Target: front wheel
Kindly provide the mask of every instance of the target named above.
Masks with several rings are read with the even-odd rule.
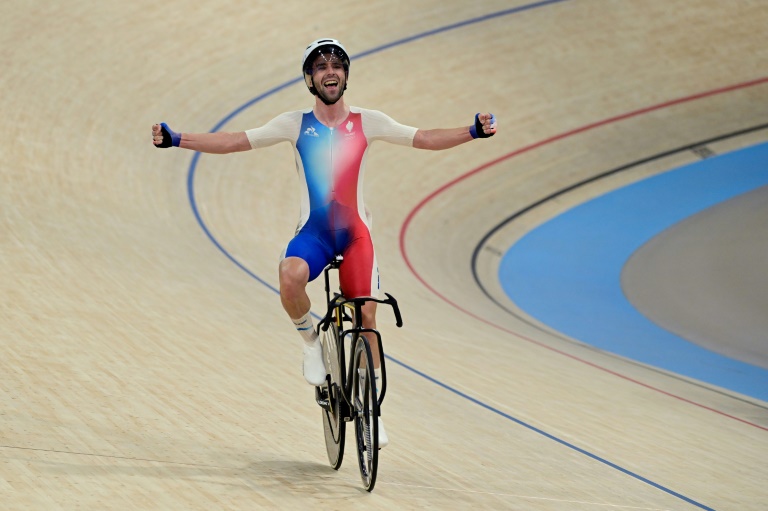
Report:
[[[366,490],[370,492],[373,488],[376,480],[378,459],[378,421],[379,411],[372,355],[368,341],[362,335],[357,338],[354,349],[353,366],[353,411],[359,466],[362,480]]]

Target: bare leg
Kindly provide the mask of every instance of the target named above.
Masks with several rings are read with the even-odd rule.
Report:
[[[306,289],[309,277],[309,266],[302,258],[290,257],[285,259],[280,263],[279,272],[281,301],[284,308],[290,317],[304,341],[303,352],[303,374],[307,382],[314,386],[322,385],[325,380],[327,372],[324,366],[322,347],[317,334],[314,329],[311,317],[309,313],[311,305]]]
[[[375,329],[376,327],[376,309],[377,303],[373,302],[366,302],[362,309],[362,322],[364,328]],[[373,336],[368,336],[369,340],[375,369],[380,368],[380,356],[378,343]]]
[[[296,257],[287,257],[280,263],[279,270],[280,292],[281,301],[285,310],[292,319],[300,318],[310,310],[311,304],[310,300],[306,292],[306,288],[309,278],[309,266],[303,259]]]
[[[375,318],[377,303],[373,302],[368,302],[362,307],[363,327],[374,329],[376,328],[376,322]],[[378,342],[370,336],[369,337],[375,373],[378,373],[381,362],[381,354],[379,350]],[[377,417],[378,425],[379,449],[384,448],[390,443],[381,416]],[[381,389],[379,380],[380,374],[377,374],[376,377],[376,385],[379,390]]]

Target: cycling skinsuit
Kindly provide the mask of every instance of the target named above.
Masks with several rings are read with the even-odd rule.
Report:
[[[310,270],[310,281],[315,279],[337,254],[344,256],[339,271],[340,285],[343,293],[348,297],[377,296],[379,288],[378,270],[370,232],[370,223],[363,200],[363,178],[367,149],[374,140],[382,140],[411,147],[417,129],[399,124],[381,112],[351,107],[349,115],[338,127],[329,128],[318,121],[312,110],[289,112],[276,117],[262,127],[245,131],[252,148],[264,147],[287,140],[293,144],[298,174],[302,185],[300,220],[295,235],[286,248],[285,257],[299,257],[308,263]]]

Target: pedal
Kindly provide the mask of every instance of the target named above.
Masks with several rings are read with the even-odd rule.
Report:
[[[315,387],[316,401],[319,406],[328,411],[330,411],[330,402],[327,387]]]

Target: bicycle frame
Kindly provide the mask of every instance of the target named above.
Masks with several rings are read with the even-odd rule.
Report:
[[[323,354],[328,372],[325,383],[315,388],[316,401],[323,410],[323,426],[328,459],[332,467],[338,470],[342,463],[344,451],[346,422],[354,422],[358,464],[365,489],[370,492],[375,484],[378,464],[379,432],[381,408],[387,385],[385,361],[380,333],[374,329],[364,327],[362,313],[365,304],[372,301],[389,305],[393,308],[398,328],[402,326],[402,320],[396,300],[390,295],[385,300],[369,297],[348,299],[340,293],[331,293],[329,274],[331,270],[340,268],[341,258],[337,256],[324,270],[327,307],[326,315],[318,324],[317,334],[324,333],[322,341],[324,348]],[[376,383],[371,345],[376,341],[379,353],[381,382]],[[349,360],[347,364],[346,337],[350,337]]]
[[[351,420],[351,404],[350,400],[353,364],[346,364],[345,341],[346,335],[351,335],[353,340],[364,334],[369,343],[373,342],[372,336],[378,346],[380,355],[381,383],[377,400],[380,407],[385,395],[387,385],[385,361],[381,335],[377,330],[364,328],[362,324],[362,306],[368,302],[374,302],[392,306],[398,328],[403,326],[402,319],[396,299],[386,292],[387,299],[383,300],[371,297],[366,297],[347,299],[340,293],[331,294],[329,272],[334,269],[338,269],[341,259],[335,258],[324,271],[325,285],[327,304],[327,312],[324,318],[319,322],[318,330],[327,331],[330,325],[331,321],[335,321],[338,334],[339,361],[342,375],[347,372],[342,395],[347,409],[344,414],[345,421]],[[350,328],[344,329],[345,320],[353,324]],[[347,314],[347,310],[351,311],[352,315]]]

